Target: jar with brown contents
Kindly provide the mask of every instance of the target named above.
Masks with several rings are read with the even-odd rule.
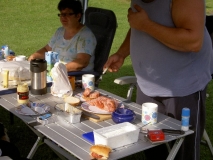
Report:
[[[19,83],[17,87],[17,99],[18,103],[23,104],[27,104],[29,101],[29,88],[27,84],[28,83]]]

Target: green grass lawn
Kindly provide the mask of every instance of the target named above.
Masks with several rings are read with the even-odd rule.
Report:
[[[54,32],[60,25],[59,19],[57,15],[57,8],[58,0],[0,0],[0,46],[7,44],[17,55],[23,54],[28,56],[38,49],[47,44]],[[118,25],[110,54],[115,53],[122,42],[128,29],[127,12],[131,0],[90,0],[88,5],[97,7],[110,9],[114,11],[117,17]],[[10,126],[9,113],[0,106],[0,119],[4,122],[8,129],[8,132],[12,142],[18,146],[23,156],[26,157],[36,139],[35,134],[19,119],[15,117],[15,124]],[[104,75],[99,87],[118,95],[125,97],[126,95],[128,86],[118,86],[113,83],[114,79],[123,76],[134,75],[130,59],[128,57],[123,66],[118,73],[108,73]],[[213,113],[213,84],[211,82],[208,88],[209,97],[207,98],[206,105],[206,115],[207,113],[206,129],[213,143],[213,131],[210,126],[213,126],[213,116],[210,115]],[[54,160],[59,159],[50,148],[43,144],[38,150],[33,159],[38,160],[42,159],[47,160]],[[213,159],[208,148],[202,145],[201,148],[201,160],[209,160]],[[206,14],[213,14],[213,0],[206,0]],[[142,154],[137,154],[124,159],[144,159]]]
[[[206,13],[209,15],[213,15],[213,1],[211,0],[206,0]]]

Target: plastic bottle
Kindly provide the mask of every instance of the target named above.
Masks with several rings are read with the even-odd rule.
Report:
[[[6,45],[2,48],[5,48],[3,50],[5,59],[8,55],[9,57],[10,52],[9,54],[9,49],[8,45]]]
[[[188,131],[189,129],[189,125],[190,113],[190,109],[188,108],[183,108],[182,111],[182,123],[181,130],[184,131]]]

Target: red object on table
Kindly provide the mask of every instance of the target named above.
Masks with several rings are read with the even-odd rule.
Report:
[[[163,132],[161,131],[163,130],[148,130],[148,138],[152,141],[161,141],[165,140],[165,136]]]

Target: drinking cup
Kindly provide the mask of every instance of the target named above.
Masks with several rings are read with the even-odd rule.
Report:
[[[22,55],[19,55],[14,58],[13,57],[13,61],[26,61],[26,56]]]
[[[144,125],[149,123],[150,124],[156,124],[157,122],[158,109],[158,105],[156,103],[146,102],[148,103],[143,103],[142,106],[142,113],[141,120]]]
[[[83,75],[82,76],[82,88],[84,89],[89,88],[93,91],[95,88],[95,76],[92,74],[85,74]]]

